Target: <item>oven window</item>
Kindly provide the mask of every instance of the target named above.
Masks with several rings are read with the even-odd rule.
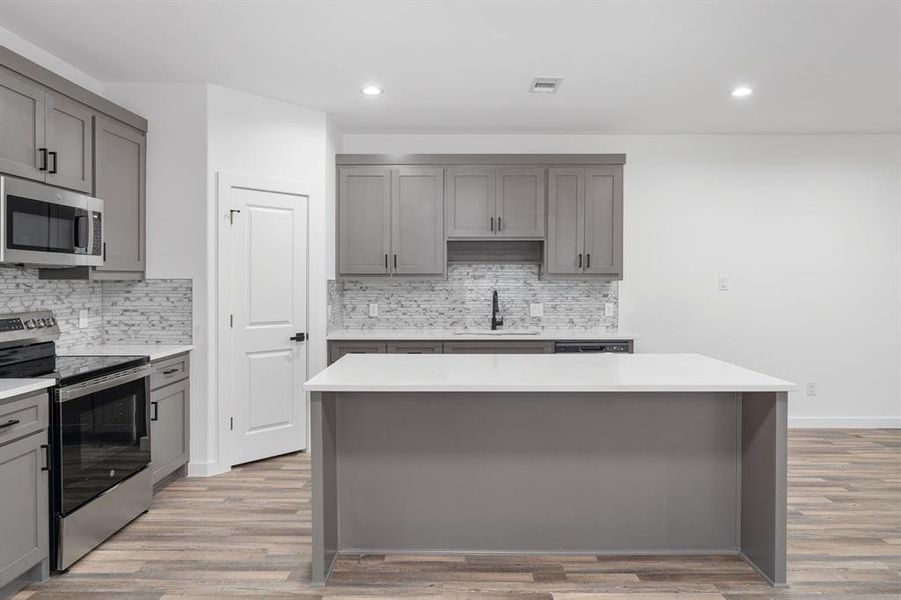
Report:
[[[144,378],[102,391],[59,403],[61,448],[60,456],[62,513],[66,515],[150,463],[150,443],[147,430],[147,400]]]
[[[86,227],[87,222],[85,210],[51,203],[33,200],[12,195],[7,195],[7,230],[8,248],[22,250],[64,253],[76,253],[76,247],[86,245],[81,240],[86,239],[87,234]]]

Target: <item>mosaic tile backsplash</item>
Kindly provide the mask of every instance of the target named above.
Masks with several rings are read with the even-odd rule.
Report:
[[[48,309],[53,311],[60,325],[61,335],[58,345],[61,350],[87,344],[108,343],[148,343],[169,344],[190,343],[192,338],[192,281],[186,280],[109,281],[95,282],[72,280],[39,280],[37,270],[14,267],[0,267],[0,313]],[[88,325],[85,329],[78,328],[78,312],[83,309],[88,309]]]
[[[345,329],[487,329],[490,325],[492,291],[498,290],[500,310],[505,319],[504,329],[577,330],[617,326],[618,304],[618,286],[616,282],[587,280],[540,280],[538,264],[453,263],[448,265],[447,280],[405,279],[338,280],[328,282],[329,331]],[[530,303],[543,303],[544,317],[530,317]],[[378,303],[379,317],[369,317],[369,303]],[[607,302],[614,304],[614,315],[606,318],[603,311]]]

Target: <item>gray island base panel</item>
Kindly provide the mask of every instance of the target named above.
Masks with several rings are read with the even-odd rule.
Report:
[[[595,392],[312,391],[313,524],[313,584],[326,585],[338,553],[418,553],[739,554],[773,586],[786,584],[786,487],[787,391]]]

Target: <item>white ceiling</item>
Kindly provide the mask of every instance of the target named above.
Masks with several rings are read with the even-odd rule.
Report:
[[[0,25],[101,80],[121,82],[209,82],[330,112],[346,132],[734,133],[901,132],[901,1],[803,1],[761,0],[588,2],[467,1],[347,2],[163,0],[0,0]],[[532,76],[563,76],[563,83],[557,95],[527,94]],[[737,84],[753,85],[757,93],[741,101],[728,94]],[[372,82],[387,89],[383,97],[365,98],[358,88]]]

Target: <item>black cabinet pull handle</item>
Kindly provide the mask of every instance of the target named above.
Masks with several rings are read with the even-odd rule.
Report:
[[[502,229],[502,217],[498,216],[497,220],[498,226],[498,231],[501,231]]]
[[[41,155],[41,163],[38,171],[47,171],[47,156],[48,148],[38,148]]]
[[[388,254],[385,254],[384,257],[385,262],[384,263],[386,271],[388,268]]]
[[[586,254],[586,268],[590,268],[590,254]]]
[[[397,268],[397,254],[394,254],[393,257],[393,266],[396,271]]]
[[[164,375],[170,375],[175,373],[179,370],[176,366],[176,368],[172,368],[164,370],[161,373]]]
[[[494,217],[490,217],[490,231],[494,232]]]
[[[58,165],[58,157],[56,151],[51,151],[47,154],[53,159],[53,165],[49,173],[52,174],[56,174]]]
[[[157,421],[158,419],[158,402],[151,402],[152,414],[150,421]]]
[[[45,458],[45,466],[41,468],[41,471],[50,471],[50,464],[49,445],[45,444],[41,444],[41,449],[44,450]]]
[[[582,254],[578,254],[578,268],[582,268]]]
[[[103,261],[106,261],[107,252],[106,251],[106,246],[107,248],[106,242],[103,242],[102,249]]]
[[[12,419],[6,422],[7,423],[0,424],[0,429],[11,427],[15,425],[20,423],[20,420],[16,419]]]

